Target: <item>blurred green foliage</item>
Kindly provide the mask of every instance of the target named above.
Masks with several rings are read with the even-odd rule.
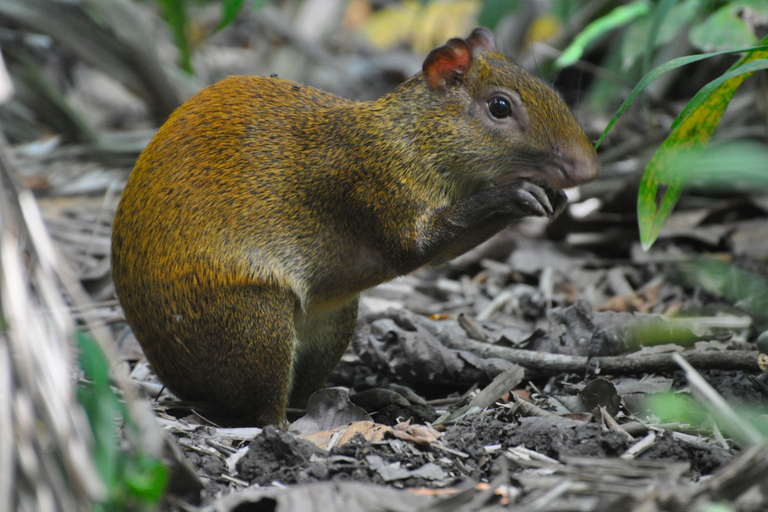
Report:
[[[107,500],[93,509],[97,511],[105,511],[152,510],[156,509],[165,489],[168,477],[166,467],[153,455],[138,451],[130,452],[122,448],[118,436],[118,427],[129,430],[135,440],[139,434],[137,428],[132,421],[124,404],[112,389],[109,376],[109,364],[97,343],[91,338],[81,333],[77,337],[80,351],[80,365],[87,382],[78,387],[78,399],[87,414],[95,442],[94,448],[92,453],[96,467],[103,480],[108,491]]]
[[[219,31],[234,21],[244,4],[246,0],[155,0],[160,7],[161,12],[172,33],[174,41],[180,53],[179,66],[188,73],[193,73],[191,59],[193,47],[190,34],[190,25],[191,19],[189,14],[191,9],[196,6],[202,6],[210,4],[221,4],[221,19],[214,31]],[[267,4],[268,0],[250,0],[251,9],[258,10]]]
[[[649,395],[645,401],[645,406],[658,418],[661,423],[675,423],[688,424],[697,427],[702,426],[708,419],[708,415],[706,409],[690,395],[685,393],[661,393]]]
[[[737,305],[741,309],[747,312],[764,325],[768,324],[768,281],[753,273],[717,259],[705,257],[700,257],[688,262],[679,264],[678,268],[679,276],[686,284],[706,291]]]
[[[612,50],[619,53],[618,66],[610,70],[629,72],[633,66],[644,60],[643,70],[648,70],[652,53],[661,47],[679,39],[686,41],[694,48],[707,52],[736,49],[756,45],[758,40],[747,17],[741,14],[746,10],[764,18],[768,17],[768,3],[763,0],[716,2],[705,0],[637,0],[630,2],[609,2],[613,7],[608,12],[589,23],[564,51],[558,62],[561,67],[571,64],[577,60],[591,47],[608,35],[615,35],[612,31],[620,29],[619,44],[611,46]],[[683,49],[685,45],[676,45]]]
[[[690,394],[683,392],[661,393],[649,395],[643,400],[644,406],[649,411],[663,423],[670,423],[687,424],[694,428],[702,429],[706,431],[712,431],[713,418],[705,406]],[[765,422],[761,420],[760,416],[766,413],[764,405],[753,405],[734,408],[739,421],[747,423],[761,434],[768,435],[768,427]],[[729,437],[734,434],[728,431],[727,425],[718,422],[718,426],[724,435]]]
[[[583,56],[589,45],[606,34],[635,20],[646,18],[650,11],[650,5],[644,1],[635,1],[628,4],[618,6],[606,15],[594,21],[575,37],[573,41],[563,52],[556,62],[557,66],[562,68],[573,64]],[[648,37],[648,30],[642,36]]]
[[[734,65],[731,70],[708,84],[691,100],[672,125],[672,132],[657,151],[647,166],[641,182],[638,198],[638,214],[641,243],[646,250],[653,244],[678,200],[687,181],[697,170],[689,156],[706,149],[729,103],[740,84],[755,71],[768,68],[768,46],[761,49],[751,50]],[[765,169],[765,178],[768,182],[768,165]],[[768,37],[761,44],[768,45]]]

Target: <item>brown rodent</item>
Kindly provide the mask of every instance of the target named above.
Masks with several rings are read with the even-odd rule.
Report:
[[[497,53],[491,32],[479,27],[466,39],[453,39],[430,53],[423,64],[423,71],[375,102],[355,102],[274,77],[230,77],[202,91],[174,112],[141,155],[124,191],[113,226],[112,259],[114,282],[127,319],[159,378],[181,398],[209,403],[226,414],[240,416],[257,425],[286,423],[286,405],[303,406],[310,394],[321,387],[347,347],[355,326],[359,292],[427,264],[439,263],[468,250],[517,219],[530,215],[549,216],[566,203],[562,189],[593,179],[599,170],[593,146],[555,91]]]

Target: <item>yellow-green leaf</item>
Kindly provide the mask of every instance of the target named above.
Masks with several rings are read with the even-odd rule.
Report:
[[[647,166],[641,182],[638,200],[638,217],[640,229],[641,244],[646,251],[653,244],[677,201],[688,178],[691,171],[690,164],[696,160],[690,156],[696,151],[706,147],[719,123],[723,113],[737,88],[751,73],[745,72],[726,80],[680,122],[656,153]],[[734,68],[740,67],[747,63],[768,57],[768,50],[758,50],[743,56]]]
[[[734,77],[768,68],[768,59],[758,59],[744,64],[733,70],[728,72],[709,83],[701,89],[681,112],[671,126],[672,130],[676,129],[679,124],[693,111],[699,107],[720,85]]]
[[[682,66],[689,64],[708,58],[726,54],[748,52],[753,52],[768,49],[766,46],[756,46],[756,47],[733,50],[728,50],[703,54],[691,55],[674,59],[660,65],[649,72],[639,81],[611,119],[595,145],[597,149],[608,133],[619,119],[626,111],[637,96],[651,83],[665,74]],[[736,68],[740,61],[730,69]],[[768,38],[763,42],[768,42]]]

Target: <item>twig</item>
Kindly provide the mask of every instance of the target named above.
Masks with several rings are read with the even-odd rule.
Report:
[[[561,416],[552,412],[545,410],[534,404],[523,399],[513,391],[510,395],[510,402],[514,404],[516,412],[525,417],[542,417],[561,418]]]
[[[620,456],[621,459],[628,460],[632,460],[649,448],[656,442],[656,433],[651,429],[646,436],[635,443],[622,454]]]
[[[693,394],[707,409],[716,422],[726,427],[731,435],[743,446],[753,446],[761,443],[764,438],[756,429],[746,422],[733,410],[719,393],[707,383],[704,379],[680,354],[676,353],[672,357],[679,366],[684,370]]]
[[[584,372],[588,366],[599,368],[602,373],[624,374],[667,371],[674,371],[680,369],[670,353],[642,355],[612,356],[589,358],[585,356],[575,356],[537,352],[498,346],[467,339],[458,340],[446,339],[443,343],[449,348],[469,351],[481,357],[497,357],[522,366],[536,374],[551,375],[570,372]],[[737,370],[759,372],[768,369],[768,356],[755,351],[710,351],[688,350],[680,353],[694,368],[703,369]]]
[[[484,390],[479,393],[466,405],[460,408],[444,418],[440,418],[433,424],[435,425],[452,423],[470,414],[481,411],[499,399],[501,395],[507,392],[522,381],[524,370],[518,366],[512,366],[497,376]]]

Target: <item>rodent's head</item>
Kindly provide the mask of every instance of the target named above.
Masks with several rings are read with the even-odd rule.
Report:
[[[432,105],[445,109],[445,114],[453,118],[454,143],[467,145],[460,150],[465,160],[472,162],[475,173],[479,167],[483,178],[497,183],[522,179],[560,189],[574,186],[593,179],[599,171],[597,156],[593,146],[559,95],[543,82],[518,66],[506,60],[496,49],[492,33],[484,28],[476,28],[467,39],[455,38],[429,53],[423,64],[422,79],[434,101]],[[456,123],[457,116],[463,116],[466,121]],[[452,122],[440,114],[441,121]],[[460,167],[468,162],[457,161]]]

